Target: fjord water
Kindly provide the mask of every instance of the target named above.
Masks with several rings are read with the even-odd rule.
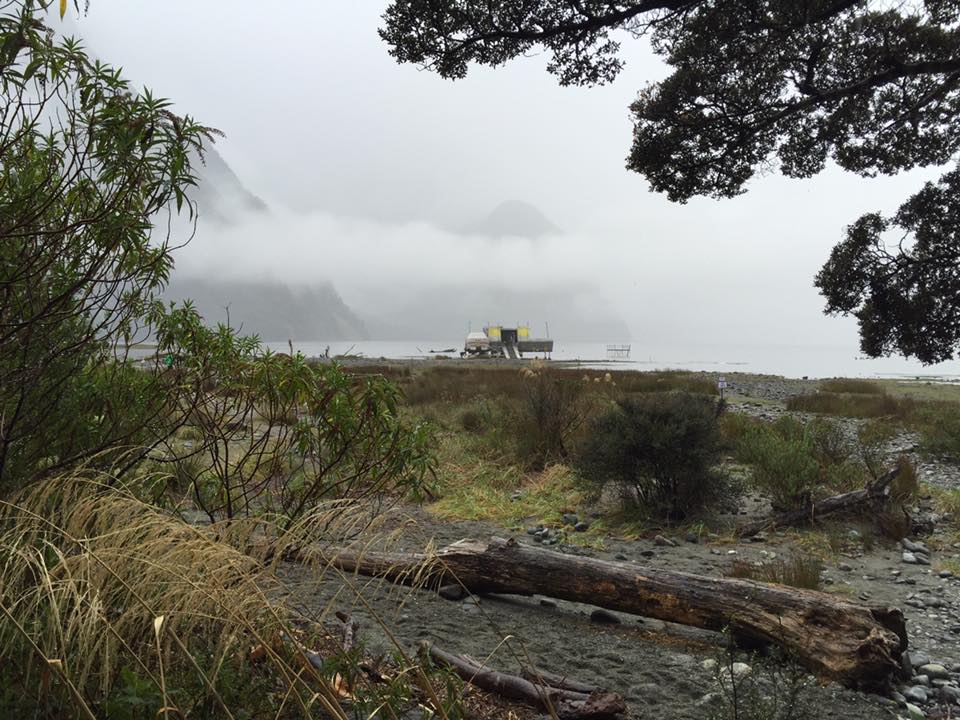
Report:
[[[605,343],[556,340],[552,360],[578,361],[586,368],[607,368],[643,370],[678,369],[707,372],[718,375],[737,372],[778,375],[793,378],[809,377],[914,378],[955,382],[960,381],[960,360],[928,366],[899,357],[868,359],[863,357],[855,346],[809,346],[728,344],[675,344],[632,342],[629,359],[608,359]],[[406,359],[429,358],[442,354],[457,357],[463,345],[463,337],[443,340],[381,341],[293,341],[294,350],[313,357],[322,356],[328,346],[331,357],[344,354],[361,355],[365,358]],[[269,342],[269,347],[280,352],[288,352],[287,342]],[[454,353],[442,353],[452,348]]]

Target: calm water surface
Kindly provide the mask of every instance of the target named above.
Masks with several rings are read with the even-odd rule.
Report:
[[[632,342],[629,359],[609,359],[603,342],[569,342],[556,340],[552,360],[579,361],[586,367],[607,367],[638,370],[681,369],[714,373],[718,375],[735,372],[764,373],[796,378],[811,377],[915,378],[960,381],[960,360],[932,366],[923,366],[919,362],[897,358],[866,359],[861,357],[855,347],[806,347],[777,345],[761,346],[739,345],[685,345],[671,346]],[[321,356],[329,345],[330,356],[342,354],[360,354],[368,358],[411,359],[435,356],[431,351],[453,350],[449,355],[457,356],[462,348],[464,338],[451,338],[444,340],[390,341],[293,341],[294,350],[309,356]],[[288,350],[287,342],[266,343],[275,350],[284,352]]]

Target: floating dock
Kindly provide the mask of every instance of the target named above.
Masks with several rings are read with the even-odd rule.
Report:
[[[553,351],[553,340],[549,338],[534,338],[530,336],[530,330],[528,325],[519,325],[513,328],[497,325],[489,325],[483,328],[483,332],[472,332],[468,334],[461,357],[508,357],[514,359],[519,359],[526,353],[543,353],[548,354]]]

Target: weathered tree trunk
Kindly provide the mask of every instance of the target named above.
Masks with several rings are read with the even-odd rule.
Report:
[[[460,540],[433,555],[342,551],[328,559],[343,570],[389,579],[394,582],[432,587],[458,582],[473,592],[546,596],[718,631],[727,630],[753,641],[780,645],[811,671],[851,687],[882,692],[900,667],[899,660],[907,645],[903,614],[896,608],[870,608],[821,592],[741,579],[718,578],[575,556],[492,537],[490,541]]]
[[[789,527],[808,524],[826,515],[842,511],[869,509],[874,512],[880,511],[889,503],[891,491],[890,485],[900,472],[896,467],[883,475],[865,488],[837,495],[798,510],[783,513],[741,526],[737,531],[738,537],[748,537],[772,527]]]
[[[425,642],[421,648],[435,661],[449,666],[464,680],[494,694],[523,702],[544,711],[554,710],[559,718],[566,720],[599,720],[616,717],[626,711],[625,701],[620,694],[596,690],[586,693],[532,682],[526,678],[499,672],[481,665],[469,657],[447,653]]]

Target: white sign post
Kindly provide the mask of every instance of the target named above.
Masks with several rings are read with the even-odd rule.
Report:
[[[717,387],[720,392],[721,401],[724,397],[724,392],[727,386],[726,378],[723,376],[719,376],[717,382]]]

